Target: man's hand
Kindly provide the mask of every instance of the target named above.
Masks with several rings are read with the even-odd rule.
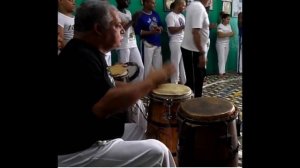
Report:
[[[203,50],[201,53],[200,51],[199,62],[199,67],[201,68],[205,68],[206,61],[205,60],[205,53]]]

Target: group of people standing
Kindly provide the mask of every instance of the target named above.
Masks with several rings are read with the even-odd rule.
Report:
[[[155,10],[155,0],[143,0],[143,9],[133,14],[128,10],[129,0],[116,0],[117,7],[112,6],[105,0],[87,0],[82,3],[74,16],[75,0],[58,0],[58,41],[60,72],[60,116],[58,166],[103,166],[107,167],[114,166],[129,166],[133,167],[142,166],[148,167],[157,166],[176,167],[175,163],[171,153],[165,145],[159,141],[151,139],[145,139],[145,118],[143,118],[142,112],[130,111],[130,107],[137,106],[140,111],[140,99],[148,94],[159,85],[169,80],[173,83],[185,84],[190,87],[196,97],[201,97],[203,84],[206,73],[207,54],[209,49],[210,22],[206,8],[209,0],[195,0],[186,7],[186,0],[175,0],[172,5],[172,10],[165,19],[169,38],[169,45],[171,53],[171,64],[164,65],[161,53],[161,35],[164,30],[162,24],[161,18]],[[116,49],[119,63],[134,62],[139,65],[139,75],[133,82],[127,83],[115,81],[107,71],[107,67],[111,65],[110,52]],[[228,37],[234,35],[224,32],[230,30],[225,26],[229,22],[226,16],[223,25],[218,25],[218,36]],[[136,39],[136,35],[140,36],[142,45],[139,51]],[[186,18],[182,13],[186,8]],[[220,49],[221,52],[227,52]]]

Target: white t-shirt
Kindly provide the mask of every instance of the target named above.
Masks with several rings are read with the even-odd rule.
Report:
[[[125,32],[125,35],[124,33],[123,38],[121,42],[121,46],[117,49],[123,49],[137,47],[136,38],[135,34],[134,29],[131,25]],[[122,12],[118,11],[120,17],[122,22],[126,22],[127,23],[132,20],[132,16],[129,10],[125,9],[126,13],[126,14]]]
[[[184,33],[184,37],[181,46],[186,49],[192,51],[199,52],[199,51],[195,45],[194,42],[192,33],[192,29],[195,28],[200,28],[201,40],[201,45],[206,53],[208,50],[207,45],[209,41],[209,20],[207,12],[202,3],[198,1],[193,1],[186,9],[186,19]]]
[[[73,38],[74,32],[74,17],[70,17],[59,12],[58,13],[58,25],[62,27],[63,27],[64,31],[64,44],[65,44],[70,40]]]
[[[111,64],[111,51],[107,52],[105,55],[105,59],[107,63],[108,66],[111,66],[112,62]]]
[[[185,25],[185,19],[184,15],[180,13],[178,14],[174,13],[176,12],[171,12],[166,16],[165,20],[168,28],[169,27],[179,27],[183,25]],[[182,30],[182,31],[175,34],[171,34],[167,28],[167,30],[170,40],[169,38],[169,42],[182,42],[184,35],[184,30]]]
[[[217,26],[217,32],[221,32],[225,33],[232,32],[232,30],[230,24],[227,24],[226,26],[221,23]],[[216,44],[217,43],[229,43],[230,39],[230,37],[219,37],[217,36]]]

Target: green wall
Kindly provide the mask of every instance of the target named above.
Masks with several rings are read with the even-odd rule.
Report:
[[[233,30],[235,34],[235,36],[231,38],[230,43],[230,49],[226,68],[227,72],[232,72],[232,71],[236,72],[237,60],[238,33],[237,21],[237,17],[232,17],[230,23]],[[216,38],[216,29],[212,29],[214,30],[211,30],[210,37],[211,43],[208,55],[207,73],[210,74],[218,74],[217,55],[215,46]],[[210,22],[213,23],[217,23],[219,19],[219,13],[221,12],[222,8],[222,0],[213,0],[213,10],[210,10],[209,14]],[[170,58],[170,54],[168,42],[168,36],[166,32],[162,32],[162,50],[163,60],[165,61],[169,59]],[[165,18],[168,13],[164,11],[164,7],[163,2],[165,0],[156,0],[156,9],[155,9],[159,14],[163,23],[164,27],[165,31],[166,29]],[[130,4],[129,9],[133,14],[137,11],[142,9],[142,5],[140,1],[141,0],[131,0],[131,6]],[[116,53],[112,52],[112,59],[113,63],[116,62]],[[76,2],[77,6],[85,0],[76,0]],[[110,4],[116,5],[116,4],[115,0],[109,0]],[[139,43],[139,39],[137,39],[138,41]]]

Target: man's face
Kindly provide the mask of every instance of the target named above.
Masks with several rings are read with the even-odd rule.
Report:
[[[117,0],[117,4],[120,6],[124,8],[128,8],[130,1],[131,0]]]
[[[181,12],[181,13],[185,10],[186,6],[186,2],[184,1],[180,3],[179,6],[179,12]]]
[[[125,31],[122,25],[121,24],[121,20],[119,16],[117,11],[115,9],[111,9],[110,11],[112,18],[112,22],[111,20],[109,28],[105,34],[106,43],[111,45],[108,47],[115,48],[116,48],[120,46],[121,45],[121,41],[123,37],[122,35],[124,32]]]
[[[155,8],[155,0],[146,0],[144,5],[146,9],[150,10],[154,10]]]
[[[58,0],[59,6],[64,9],[68,12],[74,12],[76,7],[75,4],[75,0]]]

